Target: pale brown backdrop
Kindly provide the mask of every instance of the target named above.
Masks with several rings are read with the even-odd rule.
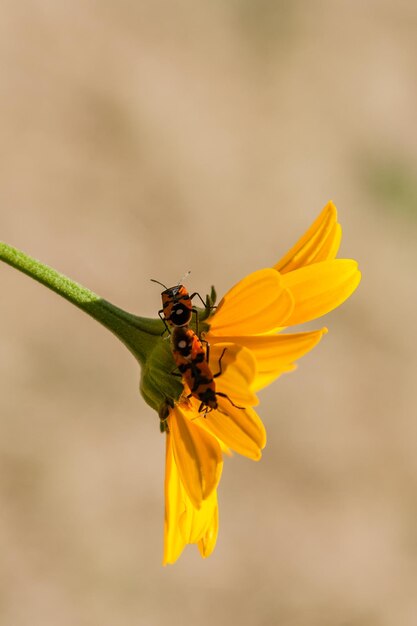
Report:
[[[106,330],[49,291],[9,267],[0,265],[0,622],[2,626],[135,626],[231,624],[246,626],[415,626],[417,619],[416,235],[417,231],[416,134],[417,87],[416,72],[417,5],[414,1],[200,0],[115,1],[3,0],[0,10],[0,238],[47,262],[130,312],[154,316],[159,306],[159,288],[148,281],[151,276],[172,285],[190,268],[189,288],[205,293],[213,282],[220,293],[251,271],[272,264],[294,242],[330,198],[337,204],[344,231],[342,255],[358,259],[363,271],[363,284],[351,300],[324,320],[330,331],[320,346],[300,363],[298,371],[281,379],[262,394],[260,412],[268,431],[268,446],[259,465],[238,457],[227,461],[220,489],[221,525],[216,553],[204,562],[190,546],[175,566],[161,568],[163,515],[163,441],[156,417],[137,393],[139,370],[129,353]]]

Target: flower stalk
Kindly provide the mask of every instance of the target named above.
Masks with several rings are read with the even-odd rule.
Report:
[[[171,376],[167,376],[167,363],[172,363],[168,342],[160,340],[164,330],[163,323],[158,319],[140,317],[127,312],[101,297],[90,290],[48,266],[6,243],[0,242],[0,259],[6,263],[47,287],[82,310],[109,330],[129,349],[142,368],[141,391],[147,403],[159,412],[166,401],[177,400],[182,390],[182,385]]]

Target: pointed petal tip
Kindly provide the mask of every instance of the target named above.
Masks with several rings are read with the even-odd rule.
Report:
[[[331,214],[337,221],[337,209],[333,201],[331,200],[330,199],[324,208],[323,211],[325,211],[327,210],[329,214]]]
[[[337,221],[337,210],[333,202],[329,201],[321,211],[305,233],[300,238],[296,243],[273,267],[283,274],[285,274],[295,269],[307,266],[321,261],[335,259],[340,245],[342,232],[340,225]]]

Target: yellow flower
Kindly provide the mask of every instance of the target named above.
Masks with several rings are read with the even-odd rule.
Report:
[[[326,327],[309,332],[281,333],[283,329],[315,319],[334,309],[350,296],[359,284],[360,274],[355,261],[335,258],[340,244],[341,231],[335,206],[330,202],[299,241],[274,267],[256,271],[239,282],[224,296],[215,312],[208,320],[209,329],[205,336],[211,346],[210,367],[215,372],[222,350],[226,348],[222,374],[216,380],[216,389],[229,397],[218,397],[219,408],[204,414],[199,411],[199,401],[188,397],[188,388],[170,413],[168,419],[165,490],[166,511],[165,519],[164,563],[174,563],[187,543],[196,543],[203,557],[209,556],[215,545],[218,527],[217,487],[223,466],[222,455],[232,450],[258,461],[266,440],[263,424],[253,408],[258,403],[254,393],[269,384],[283,373],[294,369],[296,360],[311,350],[327,331]]]

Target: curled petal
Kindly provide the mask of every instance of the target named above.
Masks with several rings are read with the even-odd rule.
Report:
[[[331,260],[335,259],[339,250],[341,242],[342,234],[342,229],[340,223],[335,223],[330,230],[329,234],[323,242],[322,246],[317,252],[317,254],[312,256],[310,263],[323,261],[327,260]]]
[[[179,528],[183,538],[187,544],[197,543],[206,537],[207,533],[216,530],[215,535],[215,540],[217,537],[217,521],[218,517],[217,504],[217,492],[213,491],[211,495],[201,505],[200,509],[196,509],[189,503],[179,520]]]
[[[294,297],[295,305],[292,313],[286,321],[285,326],[300,324],[317,318],[329,312],[344,302],[358,286],[361,276],[356,262],[352,260],[336,259],[336,260],[317,263],[293,271],[283,275],[282,278]]]
[[[203,558],[210,556],[214,549],[216,544],[218,532],[218,514],[217,497],[215,507],[212,507],[213,511],[210,522],[208,526],[206,531],[202,537],[198,542],[198,546],[200,553]],[[217,494],[213,494],[212,498]],[[209,503],[206,505],[209,506]]]
[[[198,412],[192,412],[188,418],[188,413],[176,406],[172,411],[169,421],[169,428],[171,432],[173,452],[181,481],[192,503],[197,509],[201,507],[203,500],[207,499],[217,486],[220,479],[223,464],[220,446],[216,439],[207,432],[198,426],[197,421],[192,421],[198,416]]]
[[[261,457],[261,451],[265,445],[266,441],[266,432],[263,424],[256,412],[251,408],[240,409],[235,407],[225,398],[219,398],[219,409],[208,413],[205,419],[206,428],[225,443],[229,447],[236,452],[254,460],[259,460]]]
[[[308,265],[319,262],[328,260],[332,260],[336,257],[340,244],[342,231],[340,225],[337,221],[337,211],[335,205],[330,201],[324,208],[320,214],[307,231],[290,250],[273,268],[283,274]]]
[[[255,271],[243,279],[228,292],[221,301],[215,313],[208,321],[212,333],[218,336],[234,334],[255,334],[267,332],[284,324],[291,313],[294,305],[291,293],[286,287],[279,273],[271,268]]]
[[[207,557],[213,550],[217,539],[218,521],[217,495],[215,489],[208,499],[204,501],[199,510],[195,509],[181,481],[173,452],[171,435],[168,433],[166,444],[165,504],[164,543],[163,565],[170,564],[176,561],[187,544],[196,543],[203,557]]]

